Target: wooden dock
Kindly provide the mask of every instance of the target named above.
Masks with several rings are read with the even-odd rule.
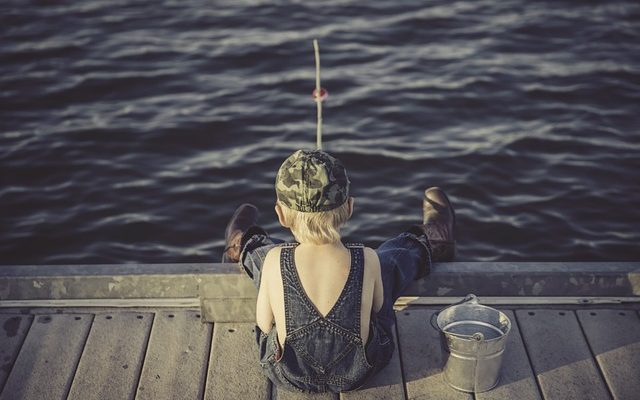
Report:
[[[0,381],[0,400],[35,399],[415,399],[640,399],[640,298],[636,279],[640,269],[639,263],[627,263],[611,269],[603,265],[598,272],[591,268],[588,273],[618,274],[619,296],[573,292],[566,294],[547,292],[545,296],[485,296],[486,301],[506,312],[513,324],[503,361],[500,385],[488,392],[472,394],[455,391],[444,382],[442,369],[446,354],[442,353],[437,332],[428,324],[431,315],[453,299],[426,293],[413,293],[396,304],[396,336],[398,347],[389,365],[362,389],[351,393],[307,395],[277,390],[261,373],[257,359],[254,326],[245,307],[256,299],[244,285],[240,272],[224,265],[156,267],[138,266],[133,274],[121,266],[101,266],[88,273],[77,267],[0,267]],[[221,291],[228,297],[209,291],[222,280],[238,284]],[[449,282],[444,267],[433,272],[432,281]],[[94,284],[92,295],[85,292]],[[223,315],[224,303],[230,311]],[[198,283],[190,287],[189,279]]]

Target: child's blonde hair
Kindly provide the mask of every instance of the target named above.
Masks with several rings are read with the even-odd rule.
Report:
[[[278,201],[285,224],[290,228],[296,240],[302,243],[309,243],[318,245],[336,242],[341,240],[340,229],[350,217],[350,201],[348,200],[341,205],[329,211],[311,212],[303,212],[294,210],[287,207],[282,202]]]

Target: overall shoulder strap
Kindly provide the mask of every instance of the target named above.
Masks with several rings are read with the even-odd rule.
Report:
[[[287,336],[296,330],[322,317],[318,313],[315,307],[308,298],[303,288],[296,270],[294,259],[294,253],[297,243],[293,243],[281,248],[280,261],[281,274],[283,283],[284,301],[285,317]]]

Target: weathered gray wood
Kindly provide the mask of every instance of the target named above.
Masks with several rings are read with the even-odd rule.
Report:
[[[68,398],[82,400],[133,399],[138,381],[146,349],[153,318],[153,313],[144,313],[117,311],[110,313],[96,314],[92,328],[87,340]]]
[[[640,297],[636,296],[632,297],[595,297],[591,296],[587,297],[583,296],[579,297],[563,296],[550,297],[536,296],[512,296],[508,297],[492,296],[482,296],[479,300],[481,304],[488,305],[504,306],[531,305],[543,306],[556,305],[607,305],[640,303]],[[466,296],[448,297],[443,296],[433,297],[409,296],[402,296],[394,303],[394,307],[417,306],[426,306],[449,305],[464,300]]]
[[[609,388],[615,399],[638,399],[640,395],[640,319],[633,310],[590,310],[577,312],[580,322]]]
[[[445,359],[441,351],[439,333],[428,323],[431,316],[436,310],[405,310],[396,313],[397,325],[400,353],[402,362],[404,378],[406,385],[408,399],[440,399],[444,400],[451,399],[473,399],[470,394],[457,391],[449,386],[445,381],[442,371]]]
[[[240,274],[236,265],[230,264],[139,264],[87,265],[35,265],[1,266],[2,274],[0,278],[0,300],[66,299],[95,299],[188,298],[193,299],[199,296],[204,284],[214,282],[220,286],[237,281]]]
[[[516,314],[522,335],[543,395],[545,399],[591,399],[598,400],[611,398],[595,364],[576,317],[572,311],[552,310],[517,310]]]
[[[59,315],[38,315],[33,322],[0,396],[0,400],[33,399],[65,399],[72,381],[76,367],[81,355],[85,341],[91,325],[92,315],[73,314]]]
[[[201,307],[199,298],[191,298],[133,299],[92,299],[70,299],[54,300],[50,299],[38,300],[4,300],[0,305],[0,309],[7,307],[16,308],[62,308],[66,309],[77,308],[127,308],[129,309],[139,307],[152,308],[174,308],[178,307],[182,308],[186,307],[193,308]]]
[[[208,322],[220,323],[225,322],[251,322],[255,321],[256,313],[256,297],[252,298],[220,298],[202,299],[201,304],[204,320]]]
[[[203,395],[206,377],[208,357],[211,343],[212,325],[201,323],[199,312],[195,311],[158,311],[155,316],[140,380],[138,384],[136,399],[201,399]]]
[[[0,314],[0,325],[3,328],[0,332],[0,394],[8,376],[17,357],[33,319],[34,318],[30,315]]]
[[[396,348],[388,365],[371,378],[362,388],[356,391],[341,394],[341,399],[346,400],[364,400],[375,399],[380,400],[387,399],[392,400],[405,398],[404,386],[399,352],[397,344],[398,343],[397,336],[394,330],[394,343],[396,343]]]
[[[470,262],[453,262],[449,263],[437,263],[428,278],[417,280],[404,291],[404,296],[463,296],[469,293],[473,293],[479,296],[613,296],[617,297],[636,296],[640,293],[640,262]]]
[[[493,390],[475,394],[476,400],[500,400],[504,399],[533,400],[537,400],[541,399],[540,393],[524,347],[517,322],[514,313],[509,310],[502,310],[512,322],[512,328],[508,337],[502,362],[500,379],[498,384]]]
[[[40,265],[2,266],[3,275],[0,279],[0,300],[109,298],[193,298],[197,296],[204,298],[255,298],[256,290],[236,264],[205,264],[76,265]],[[462,296],[470,292],[480,295],[505,296],[637,296],[640,291],[640,262],[578,262],[570,263],[554,262],[550,263],[532,262],[455,262],[437,264],[427,279],[418,280],[405,291],[404,295],[421,296]]]
[[[281,389],[276,388],[277,393],[275,398],[278,400],[339,400],[339,394],[327,393],[307,394],[288,391]]]
[[[267,378],[263,375],[259,365],[257,345],[255,339],[254,323],[219,323],[214,325],[213,337],[210,355],[205,394],[205,399],[228,399],[232,400],[247,399],[268,399],[270,395],[270,384]]]

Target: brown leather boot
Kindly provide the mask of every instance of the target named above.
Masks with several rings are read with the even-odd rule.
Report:
[[[423,219],[424,229],[427,236],[432,247],[432,261],[452,261],[455,257],[455,212],[452,205],[444,191],[438,187],[432,187],[425,190],[423,204]]]
[[[259,211],[254,205],[247,203],[241,205],[236,209],[227,226],[225,232],[225,248],[223,252],[222,259],[222,263],[237,263],[239,260],[241,249],[241,240],[243,235],[251,226],[255,225],[258,219]]]

